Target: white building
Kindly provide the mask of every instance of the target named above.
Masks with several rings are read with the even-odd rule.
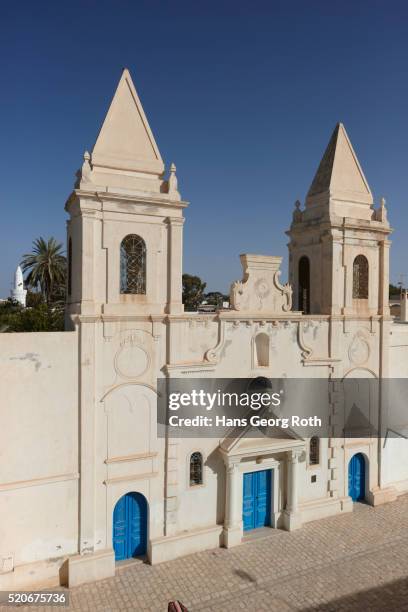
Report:
[[[24,307],[26,306],[26,299],[27,291],[24,287],[23,274],[20,266],[18,266],[15,272],[14,278],[14,282],[13,287],[11,291],[11,298],[15,301],[19,303]]]
[[[215,546],[235,546],[259,524],[243,516],[243,504],[249,502],[267,527],[294,529],[311,520],[354,509],[352,497],[364,497],[371,505],[391,501],[408,490],[408,445],[403,437],[383,442],[375,436],[342,438],[334,434],[339,404],[335,381],[346,378],[406,378],[408,374],[408,326],[391,321],[388,304],[389,229],[384,202],[375,210],[371,191],[342,124],[337,125],[307,196],[304,211],[297,203],[289,232],[289,286],[279,283],[280,257],[241,254],[245,280],[232,284],[231,309],[210,314],[184,313],[181,292],[183,215],[187,204],[179,195],[174,164],[167,178],[162,158],[128,71],[124,71],[91,155],[86,152],[77,183],[67,202],[69,272],[66,333],[0,334],[1,393],[0,584],[2,590],[54,584],[60,580],[72,585],[114,574],[116,559],[145,554],[151,564]],[[329,439],[309,440],[282,431],[273,437],[213,439],[157,437],[156,396],[157,378],[326,378],[334,429]],[[263,490],[265,505],[258,508],[255,490]],[[350,496],[349,477],[358,492]]]

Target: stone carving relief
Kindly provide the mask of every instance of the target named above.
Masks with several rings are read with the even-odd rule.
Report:
[[[313,351],[312,347],[308,346],[305,341],[304,337],[304,333],[309,325],[299,321],[298,326],[298,343],[301,350],[301,355],[302,359],[306,360],[311,358]]]
[[[114,359],[114,366],[117,373],[120,376],[124,378],[132,379],[140,377],[149,369],[151,360],[148,351],[143,348],[140,334],[133,332],[123,338]]]
[[[225,341],[226,337],[226,321],[220,321],[219,324],[218,341],[215,347],[208,349],[204,357],[204,361],[207,361],[211,363],[217,363],[220,354],[224,346]]]
[[[244,275],[242,281],[237,281],[232,284],[230,295],[231,307],[242,312],[252,312],[257,313],[261,312],[269,314],[280,314],[291,311],[292,305],[292,289],[289,284],[281,285],[279,281],[280,271],[281,257],[257,255],[244,254],[240,256]]]
[[[188,335],[188,352],[193,355],[195,359],[200,358],[204,355],[209,348],[213,345],[217,338],[218,329],[216,325],[210,325],[211,322],[209,317],[199,318],[198,317],[194,319],[190,319],[189,326],[190,333]]]
[[[368,342],[364,335],[360,330],[354,336],[349,346],[348,351],[349,361],[355,365],[361,365],[367,362],[370,355],[370,347]]]

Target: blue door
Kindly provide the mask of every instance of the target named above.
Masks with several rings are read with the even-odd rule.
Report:
[[[265,470],[243,474],[243,527],[245,531],[270,525],[271,501],[271,470]]]
[[[147,543],[147,502],[144,496],[139,493],[128,493],[119,499],[115,506],[113,516],[113,546],[115,553],[115,560],[120,560],[145,554]]]
[[[352,457],[349,463],[348,474],[349,495],[353,501],[358,501],[365,498],[365,462],[364,457],[360,452]]]

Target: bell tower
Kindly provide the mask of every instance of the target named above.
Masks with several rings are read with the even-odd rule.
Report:
[[[389,274],[389,244],[388,237],[391,231],[387,218],[384,198],[378,209],[374,209],[372,193],[354,151],[343,124],[339,123],[335,128],[307,195],[303,211],[298,200],[295,205],[291,227],[287,233],[290,238],[289,246],[289,280],[294,290],[294,308],[308,314],[357,315],[366,316],[389,315],[388,296]]]
[[[65,205],[70,217],[68,224],[68,274],[67,309],[69,314],[121,316],[134,315],[177,314],[182,312],[182,242],[183,210],[188,204],[182,201],[177,186],[176,169],[173,163],[166,179],[164,164],[128,70],[124,69],[107,114],[91,153],[85,152],[82,167],[78,173],[75,188]]]
[[[183,212],[188,203],[182,201],[178,189],[175,165],[171,165],[167,174],[160,153],[128,70],[124,69],[91,153],[85,152],[81,170],[77,174],[77,181],[65,207],[69,215],[67,234],[68,268],[66,326],[77,330],[79,355],[78,366],[79,445],[80,451],[79,558],[69,566],[70,577],[83,574],[82,563],[95,576],[105,577],[115,572],[112,527],[112,519],[118,500],[130,491],[137,491],[154,510],[149,515],[149,538],[163,536],[164,524],[164,474],[159,453],[164,451],[165,440],[158,438],[156,425],[157,379],[167,361],[168,349],[173,336],[173,320],[183,313],[182,296],[182,246]]]

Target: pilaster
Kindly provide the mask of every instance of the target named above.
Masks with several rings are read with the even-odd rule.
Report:
[[[168,293],[168,299],[167,312],[170,314],[179,314],[185,311],[182,302],[182,239],[184,218],[180,217],[167,217],[168,229],[168,258],[169,264]]]
[[[95,322],[81,322],[79,329],[79,399],[80,421],[80,480],[79,525],[79,550],[81,555],[94,553],[95,517],[95,408]]]
[[[296,529],[302,526],[301,514],[299,510],[298,501],[298,489],[299,485],[298,480],[299,460],[302,450],[292,450],[287,454],[288,458],[288,484],[287,489],[288,493],[287,498],[287,505],[283,515],[284,526],[286,530],[291,531]]]
[[[243,532],[241,511],[241,507],[239,497],[239,492],[241,484],[241,476],[237,461],[232,461],[229,458],[226,463],[226,489],[225,514],[223,536],[224,546],[228,548],[240,544],[242,539]]]

